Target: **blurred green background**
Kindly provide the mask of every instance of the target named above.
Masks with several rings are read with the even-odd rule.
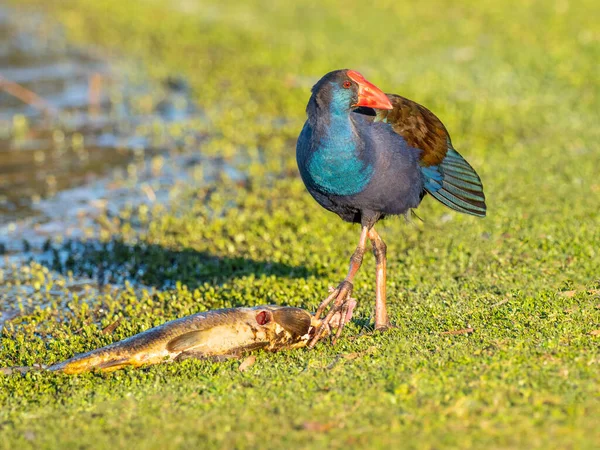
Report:
[[[41,77],[28,87],[44,97],[26,108],[5,90],[1,112],[0,199],[6,218],[0,243],[6,254],[0,270],[0,309],[3,313],[0,367],[50,363],[128,336],[169,319],[211,308],[270,303],[292,304],[314,310],[330,286],[342,278],[359,231],[319,207],[306,192],[296,170],[295,141],[303,123],[311,86],[327,71],[344,67],[358,70],[384,91],[397,93],[427,106],[447,125],[455,146],[481,174],[488,202],[488,217],[481,220],[452,213],[428,197],[417,212],[423,221],[388,220],[379,228],[388,245],[389,304],[395,329],[381,336],[368,328],[374,296],[374,263],[368,257],[355,284],[358,312],[339,345],[272,355],[263,353],[248,371],[240,374],[237,362],[186,361],[180,364],[73,377],[40,373],[0,377],[0,448],[106,447],[330,448],[598,448],[600,303],[600,184],[599,5],[592,1],[367,2],[341,1],[22,0],[4,2],[4,46],[35,55],[34,62],[5,52],[0,75],[26,78],[26,67],[68,70],[59,90]],[[35,53],[17,39],[20,23],[28,24],[25,36],[37,41]],[[70,218],[74,188],[88,189],[74,217]],[[120,319],[112,335],[101,330]],[[443,334],[472,327],[473,334]]]

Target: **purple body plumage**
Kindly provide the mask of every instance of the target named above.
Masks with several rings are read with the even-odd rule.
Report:
[[[376,113],[374,109],[359,107],[359,89],[345,88],[348,71],[340,70],[325,75],[315,86],[307,107],[308,119],[297,141],[297,161],[301,176],[309,192],[323,207],[339,215],[343,220],[373,226],[379,219],[389,215],[401,215],[418,206],[426,192],[444,204],[458,211],[479,216],[485,216],[485,200],[481,183],[477,174],[467,162],[453,149],[445,127],[430,111],[411,101],[395,95],[388,95],[389,107]]]
[[[408,210],[417,207],[421,199],[424,187],[423,177],[419,168],[419,150],[409,146],[402,136],[394,132],[388,124],[374,121],[374,116],[352,107],[352,93],[336,87],[335,82],[321,82],[315,87],[307,109],[309,117],[300,135],[297,145],[297,159],[301,175],[311,195],[325,208],[337,214],[345,221],[373,224],[379,219],[387,215],[405,214]]]

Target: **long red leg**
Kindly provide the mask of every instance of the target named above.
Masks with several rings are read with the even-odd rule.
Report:
[[[387,312],[386,301],[386,254],[387,246],[373,227],[368,234],[369,239],[371,240],[376,261],[376,295],[375,318],[375,330],[383,330],[389,328],[390,324]]]
[[[362,226],[359,243],[351,257],[348,273],[344,280],[321,304],[317,310],[315,317],[319,319],[329,304],[334,300],[334,304],[321,324],[315,332],[314,336],[309,343],[307,347],[312,348],[320,338],[325,328],[336,312],[339,312],[345,302],[351,295],[353,287],[352,282],[362,263],[364,254],[366,250],[366,243],[369,231],[368,226]],[[340,321],[340,328],[344,327],[344,321]],[[341,329],[338,330],[337,337],[341,333]]]

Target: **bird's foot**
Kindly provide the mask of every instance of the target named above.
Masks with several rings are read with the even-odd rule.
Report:
[[[331,340],[333,345],[340,336],[345,325],[351,318],[353,309],[356,305],[356,300],[350,298],[352,292],[353,286],[350,282],[345,280],[336,288],[332,290],[330,294],[321,304],[315,314],[315,318],[318,324],[315,328],[314,333],[308,344],[308,348],[313,348],[316,343],[325,335],[330,334],[332,328],[337,328],[336,333]],[[324,319],[320,320],[321,316],[327,307],[333,300],[333,304]]]

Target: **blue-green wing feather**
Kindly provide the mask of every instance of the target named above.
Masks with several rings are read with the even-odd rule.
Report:
[[[438,165],[421,168],[425,181],[425,190],[432,196],[445,205],[457,211],[475,216],[484,217],[486,213],[485,197],[481,180],[475,171],[465,159],[449,145],[446,156]]]

